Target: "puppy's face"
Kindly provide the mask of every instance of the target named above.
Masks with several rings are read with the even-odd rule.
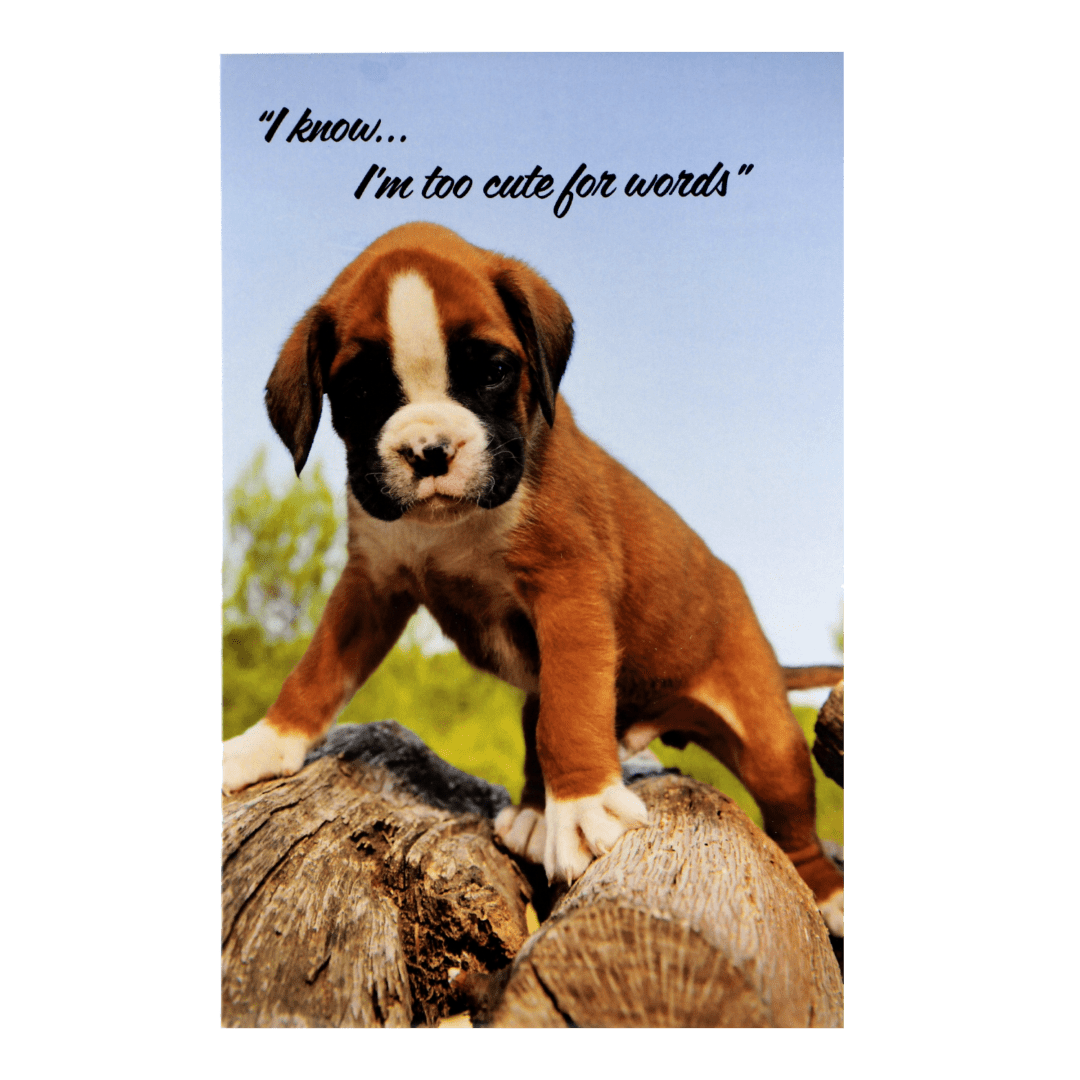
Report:
[[[324,391],[330,399],[333,426],[346,444],[349,488],[364,509],[378,519],[391,521],[403,516],[432,522],[447,521],[474,510],[495,508],[510,498],[524,473],[528,440],[536,426],[553,422],[555,393],[570,351],[573,324],[561,298],[527,266],[473,247],[438,226],[418,224],[399,228],[377,241],[343,272],[292,333],[267,386],[267,404],[272,422],[301,469],[314,436]]]
[[[451,264],[442,265],[418,252],[407,259],[388,257],[376,263],[354,289],[359,293],[340,322],[345,339],[330,369],[327,389],[335,429],[347,445],[349,486],[366,511],[388,521],[412,511],[427,515],[498,506],[514,493],[524,468],[524,445],[529,419],[525,349],[516,336],[493,288]]]

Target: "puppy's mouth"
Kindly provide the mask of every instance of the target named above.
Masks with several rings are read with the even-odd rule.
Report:
[[[428,523],[443,523],[461,518],[479,508],[476,500],[456,497],[435,492],[423,497],[419,497],[404,507],[403,517],[410,520]]]
[[[412,501],[419,502],[430,500],[443,500],[460,501],[467,497],[465,487],[457,477],[443,476],[428,476],[418,480],[412,493]]]

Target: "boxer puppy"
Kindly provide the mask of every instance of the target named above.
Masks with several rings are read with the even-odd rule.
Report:
[[[549,877],[571,881],[625,832],[648,821],[646,807],[621,780],[619,743],[631,754],[659,735],[678,745],[694,739],[737,774],[762,809],[765,827],[810,885],[832,932],[843,933],[843,877],[823,853],[815,829],[814,783],[807,744],[788,704],[783,674],[738,579],[662,500],[579,431],[558,389],[574,340],[571,314],[552,286],[521,262],[473,246],[441,226],[414,222],[383,235],[346,268],[294,328],[267,383],[266,402],[271,422],[301,471],[312,445],[325,395],[348,457],[348,561],[306,653],[264,719],[224,745],[224,790],[234,791],[264,778],[294,773],[398,638],[410,617],[423,603],[469,662],[525,691],[526,782],[520,805],[503,811],[495,826],[510,850],[543,862]]]

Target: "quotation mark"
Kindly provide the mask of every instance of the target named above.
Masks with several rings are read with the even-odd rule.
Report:
[[[755,166],[752,164],[744,164],[740,166],[737,175],[742,175],[750,173]]]

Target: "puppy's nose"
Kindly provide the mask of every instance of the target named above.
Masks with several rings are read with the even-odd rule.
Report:
[[[411,446],[402,446],[398,451],[401,455],[408,462],[417,478],[436,477],[447,474],[453,454],[445,442],[424,447],[418,454]]]

